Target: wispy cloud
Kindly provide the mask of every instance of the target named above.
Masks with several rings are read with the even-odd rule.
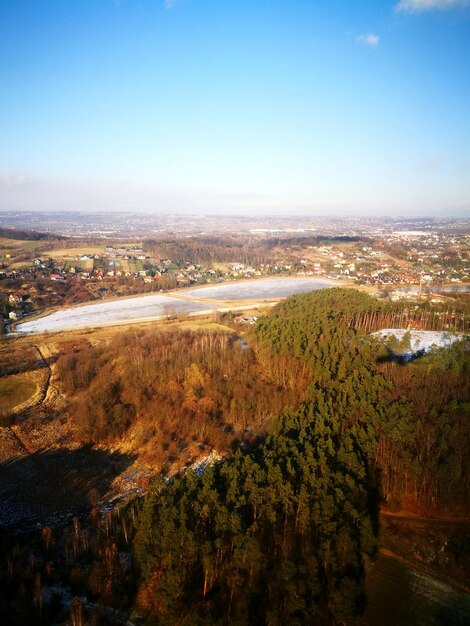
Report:
[[[380,39],[378,35],[372,34],[364,34],[357,37],[356,41],[360,42],[366,45],[374,47],[378,46],[379,42]]]
[[[169,10],[175,7],[178,2],[178,0],[164,0],[165,8]]]
[[[400,0],[395,7],[396,12],[415,13],[436,10],[444,10],[454,8],[463,8],[470,5],[470,0]]]
[[[440,166],[442,165],[443,159],[441,155],[436,155],[421,163],[418,167],[419,170],[425,171],[429,171],[434,170]]]
[[[18,173],[20,174],[0,174],[0,188],[7,188],[14,189],[25,188],[29,188],[33,186],[41,185],[43,181],[39,179],[26,174]]]

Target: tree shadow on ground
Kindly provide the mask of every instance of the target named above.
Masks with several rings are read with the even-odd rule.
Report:
[[[377,357],[376,362],[380,364],[384,363],[395,362],[401,365],[405,365],[413,361],[423,358],[426,354],[425,350],[419,350],[413,353],[406,354],[396,353],[389,349],[388,348],[388,353]]]
[[[136,458],[131,455],[94,449],[87,446],[74,450],[62,449],[42,452],[1,464],[0,469],[0,528],[14,528],[18,529],[30,527],[34,524],[59,524],[67,519],[69,515],[87,512],[94,502],[106,493],[114,479],[129,467]]]

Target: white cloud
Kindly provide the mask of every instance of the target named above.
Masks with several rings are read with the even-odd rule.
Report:
[[[434,170],[442,164],[443,160],[441,155],[437,155],[423,162],[420,166],[419,169],[426,171]]]
[[[394,9],[399,12],[414,13],[436,10],[442,10],[454,8],[462,8],[470,5],[470,0],[400,0]]]
[[[179,0],[165,0],[164,4],[166,9],[171,9],[175,7],[178,1]]]
[[[364,34],[357,37],[357,41],[369,46],[376,47],[379,43],[379,36],[374,34]]]
[[[12,189],[29,188],[34,186],[41,185],[43,181],[40,179],[30,176],[27,174],[17,173],[19,174],[0,174],[0,188],[7,189]]]
[[[440,156],[436,156],[428,161],[425,165],[426,165],[427,169],[434,169],[440,165],[441,165],[442,161],[442,157]]]

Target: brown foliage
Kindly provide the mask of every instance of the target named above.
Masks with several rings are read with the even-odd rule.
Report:
[[[92,442],[116,440],[132,426],[139,427],[140,441],[160,464],[177,457],[189,442],[205,443],[220,450],[227,450],[235,438],[246,437],[249,431],[253,437],[263,431],[268,421],[287,405],[296,406],[302,398],[308,383],[308,376],[299,376],[301,366],[294,361],[275,366],[266,358],[260,359],[251,349],[243,347],[237,337],[222,333],[194,333],[167,330],[163,332],[145,331],[120,334],[108,344],[94,347],[88,345],[66,346],[58,361],[58,371],[62,386],[70,401],[71,414],[83,438]],[[289,367],[294,374],[289,377]]]

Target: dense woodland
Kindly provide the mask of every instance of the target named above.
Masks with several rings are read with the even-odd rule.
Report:
[[[387,347],[376,343],[363,329],[370,331],[396,324],[400,317],[407,325],[411,319],[420,320],[420,328],[442,328],[444,320],[449,320],[447,327],[457,324],[466,325],[464,311],[430,310],[427,305],[413,309],[412,315],[406,306],[384,304],[357,292],[339,289],[292,297],[277,308],[272,315],[261,320],[256,329],[259,346],[266,346],[277,355],[293,355],[309,363],[312,382],[307,393],[310,400],[334,416],[340,430],[353,431],[370,465],[380,476],[379,486],[385,502],[390,505],[417,510],[468,508],[470,467],[467,457],[470,449],[469,400],[470,359],[466,342],[460,342],[447,350],[437,350],[430,355],[406,364],[396,363]]]
[[[39,241],[62,241],[66,239],[66,237],[60,235],[49,233],[45,233],[37,231],[31,230],[21,230],[14,228],[10,228],[0,227],[0,237],[5,238],[16,240]]]
[[[367,468],[353,438],[347,435],[340,439],[335,436],[335,427],[330,418],[315,411],[311,404],[275,420],[264,443],[249,454],[238,452],[233,460],[205,470],[201,477],[188,472],[181,479],[154,485],[140,516],[135,541],[136,558],[142,573],[141,603],[165,624],[314,624],[343,623],[361,608],[364,558],[374,554],[376,547],[367,483]]]
[[[135,428],[139,433],[138,448],[148,447],[147,457],[163,469],[179,458],[190,443],[207,444],[226,454],[237,441],[258,436],[265,431],[268,424],[286,405],[297,407],[308,384],[303,365],[298,365],[299,374],[304,369],[304,378],[300,377],[287,389],[275,383],[249,347],[236,336],[223,332],[200,333],[169,330],[163,331],[132,331],[118,336],[106,344],[91,346],[88,342],[66,344],[57,364],[61,387],[70,401],[70,412],[82,440],[91,443],[110,443],[125,435],[126,431]]]
[[[297,411],[285,411],[271,425],[264,441],[250,454],[238,453],[234,459],[196,477],[189,473],[167,485],[159,484],[145,502],[136,537],[136,556],[142,575],[141,605],[159,618],[157,623],[344,624],[360,611],[365,563],[375,553],[378,503],[425,512],[440,509],[468,512],[469,391],[468,386],[469,360],[464,343],[403,367],[361,329],[371,319],[386,321],[393,312],[363,294],[338,289],[297,296],[278,306],[271,315],[260,320],[255,330],[258,357],[279,385],[287,389],[297,377],[290,365],[296,360],[307,363],[311,380],[303,403]]]
[[[103,345],[66,344],[56,365],[61,387],[69,400],[71,416],[83,441],[109,445],[139,431],[143,449],[149,441],[156,464],[168,475],[155,480],[145,497],[86,526],[73,525],[60,532],[42,530],[41,543],[50,555],[28,563],[28,549],[6,549],[2,585],[17,600],[19,615],[30,615],[30,623],[45,623],[61,614],[59,608],[44,603],[38,589],[60,579],[75,595],[89,598],[74,603],[70,623],[109,618],[99,607],[110,605],[125,612],[134,606],[145,623],[161,625],[232,624],[350,624],[365,606],[364,577],[377,551],[379,506],[433,515],[469,516],[470,360],[466,341],[403,364],[395,359],[392,350],[369,335],[371,331],[412,320],[422,328],[465,326],[465,311],[385,304],[351,289],[330,289],[289,298],[256,324],[246,346],[235,335],[168,331],[129,332]],[[225,454],[225,459],[200,473],[190,470],[174,475],[167,474],[172,462],[182,458],[190,443],[202,443]],[[8,615],[8,603],[2,603],[0,615]],[[47,561],[60,564],[48,571]]]
[[[307,246],[317,246],[323,243],[328,244],[343,242],[356,242],[360,239],[356,237],[304,236],[294,237],[280,237],[227,236],[221,237],[217,236],[150,239],[144,240],[143,245],[144,250],[157,257],[171,259],[178,263],[183,263],[191,258],[192,262],[209,266],[213,263],[220,263],[241,262],[248,265],[252,264],[258,267],[262,264],[272,264],[278,256],[285,257],[285,250],[290,248],[294,249],[301,249]]]

